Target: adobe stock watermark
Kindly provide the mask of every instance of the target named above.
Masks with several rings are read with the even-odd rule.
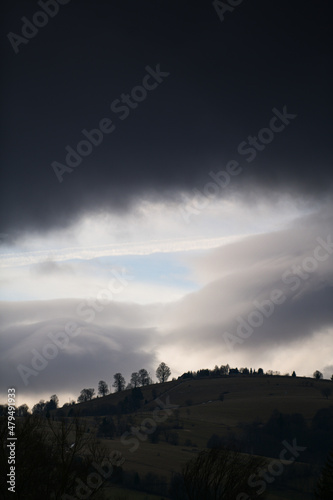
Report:
[[[36,377],[48,366],[49,362],[57,357],[60,351],[64,351],[67,347],[71,339],[76,337],[81,333],[82,329],[78,324],[72,321],[68,321],[65,325],[64,330],[56,333],[49,332],[47,336],[51,341],[44,345],[40,352],[36,349],[31,349],[32,358],[29,366],[21,364],[17,365],[17,369],[25,386],[28,386],[30,382],[29,379],[32,376]],[[87,323],[91,323],[95,319],[96,313],[103,311],[104,307],[112,301],[114,296],[122,292],[129,283],[135,277],[127,275],[124,268],[120,274],[117,270],[113,269],[109,272],[113,275],[106,288],[101,289],[95,297],[87,299],[79,303],[76,309],[76,314]]]
[[[30,21],[25,15],[20,19],[23,23],[21,30],[21,36],[11,31],[6,35],[15,53],[18,54],[20,45],[25,45],[38,34],[40,28],[45,27],[48,23],[50,18],[54,18],[59,12],[60,6],[68,4],[70,0],[39,0],[37,3],[42,10],[36,11]]]
[[[84,138],[78,142],[74,149],[70,144],[64,148],[67,152],[64,164],[54,160],[51,165],[59,182],[63,182],[63,177],[65,173],[71,173],[75,168],[81,164],[83,158],[89,156],[93,151],[94,147],[98,147],[102,143],[104,138],[104,134],[112,134],[117,127],[110,118],[105,117],[100,120],[97,128],[89,130],[83,129],[81,132]],[[134,86],[128,94],[122,93],[120,97],[112,101],[110,107],[112,112],[117,115],[120,120],[124,121],[130,114],[142,102],[147,98],[148,92],[155,90],[171,73],[160,70],[160,64],[157,64],[155,70],[149,66],[145,67],[146,73],[142,80],[141,85]]]
[[[251,487],[255,488],[260,487],[256,492],[256,496],[262,494],[267,488],[267,483],[270,484],[274,482],[276,477],[282,475],[286,466],[294,462],[296,458],[300,456],[300,452],[304,451],[308,448],[297,445],[296,439],[293,439],[292,444],[289,444],[286,440],[282,441],[284,448],[279,455],[279,459],[272,460],[265,469],[263,469],[257,474],[253,474],[249,476],[247,484]],[[243,492],[236,496],[236,500],[249,500],[252,498],[247,493]],[[288,458],[285,457],[288,451],[292,455]],[[259,474],[260,479],[257,478]]]
[[[223,337],[229,351],[233,351],[235,344],[241,344],[252,335],[255,330],[263,325],[265,319],[270,318],[277,307],[285,302],[287,297],[283,290],[276,288],[271,291],[268,298],[260,302],[256,300],[253,302],[254,308],[246,317],[240,316],[236,318],[238,325],[235,334],[224,332]],[[309,279],[312,273],[316,271],[320,263],[326,261],[333,253],[333,242],[330,235],[328,235],[326,241],[320,237],[315,238],[318,244],[315,248],[312,256],[308,256],[303,259],[300,265],[295,264],[281,275],[281,280],[284,285],[288,285],[291,292],[296,293],[299,289],[303,282]]]
[[[233,12],[237,6],[238,6],[243,3],[243,0],[228,0],[224,1],[218,0],[213,0],[212,4],[221,22],[223,22],[225,18],[224,15],[228,12]]]
[[[154,418],[144,418],[141,423],[140,427],[131,427],[130,432],[126,431],[121,437],[121,443],[126,446],[132,445],[128,450],[132,453],[138,449],[140,445],[140,442],[146,441],[149,434],[153,434],[157,428],[157,424],[165,421],[173,413],[172,409],[177,409],[180,405],[174,405],[170,404],[170,400],[167,394],[165,403],[159,399],[154,400],[158,406],[154,410],[152,416]],[[164,411],[163,415],[159,414]]]
[[[230,160],[226,165],[225,169],[221,170],[216,173],[212,171],[208,174],[211,180],[206,183],[202,191],[195,188],[192,191],[194,195],[192,199],[184,196],[185,201],[178,206],[185,223],[189,224],[191,215],[197,215],[210,204],[213,199],[229,186],[231,179],[239,175],[243,170],[240,164],[237,160]],[[246,156],[245,160],[250,163],[255,159],[258,153],[263,151],[273,140],[276,134],[282,132],[290,123],[290,121],[295,119],[298,115],[288,113],[286,104],[280,112],[277,108],[272,108],[273,114],[269,122],[269,126],[261,128],[258,132],[256,136],[249,135],[246,140],[242,141],[238,146],[237,151],[241,156]]]

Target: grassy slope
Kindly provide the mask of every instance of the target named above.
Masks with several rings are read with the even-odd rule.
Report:
[[[151,471],[159,475],[170,476],[171,471],[180,471],[183,464],[195,455],[199,449],[205,448],[208,438],[214,433],[222,435],[230,431],[236,434],[240,431],[238,426],[239,422],[267,421],[275,408],[284,413],[302,413],[309,422],[318,410],[332,405],[332,399],[326,399],[320,392],[325,387],[333,388],[333,383],[328,381],[286,377],[232,377],[178,381],[153,386],[143,389],[144,397],[150,402],[134,415],[136,424],[140,425],[145,417],[152,417],[152,409],[156,408],[156,404],[152,399],[152,387],[156,389],[163,401],[169,396],[171,405],[179,405],[180,418],[183,428],[175,430],[179,435],[179,446],[171,445],[165,442],[163,436],[158,444],[142,442],[137,450],[131,453],[128,446],[121,443],[120,439],[102,440],[109,448],[121,451],[125,458],[124,469],[137,471],[141,475]],[[77,406],[84,407],[95,406],[107,403],[115,404],[126,395],[127,391],[121,394],[114,394]],[[198,448],[184,445],[186,439],[190,439]],[[301,494],[295,492],[286,498],[302,498]],[[218,399],[221,392],[225,392],[223,403]],[[282,498],[273,493],[267,498]],[[193,401],[189,407],[188,400]],[[89,419],[93,425],[93,417]],[[174,413],[168,419],[174,418]]]

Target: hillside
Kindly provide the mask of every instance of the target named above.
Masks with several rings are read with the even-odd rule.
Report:
[[[134,471],[141,477],[151,472],[158,477],[156,482],[169,481],[173,472],[180,472],[185,463],[197,454],[199,450],[207,447],[208,440],[215,434],[228,442],[239,439],[250,424],[256,423],[258,430],[267,423],[275,410],[283,414],[299,414],[304,417],[304,424],[310,428],[312,420],[318,411],[332,407],[333,401],[322,394],[322,390],[333,386],[331,381],[296,377],[270,376],[229,376],[216,378],[184,379],[141,388],[143,397],[141,408],[131,413],[121,414],[119,408],[126,398],[130,397],[131,391],[125,391],[64,408],[67,415],[70,410],[72,416],[78,412],[87,420],[91,432],[99,430],[102,422],[111,420],[125,429],[136,428],[140,435],[132,431],[118,435],[113,435],[111,440],[107,434],[100,435],[101,441],[111,450],[118,450],[124,458],[123,468],[125,472]],[[285,476],[282,497],[276,489],[277,485],[271,487],[267,498],[308,498],[307,493],[313,490],[314,480],[306,464],[309,460],[308,449],[297,464],[298,474],[302,479],[295,479],[290,471]],[[162,424],[157,422],[163,412],[156,411],[164,404],[169,408]],[[288,430],[276,444],[276,450],[283,448],[282,441],[289,437]],[[152,431],[141,432],[144,426]],[[252,452],[250,444],[247,452]],[[268,458],[275,456],[267,453]],[[286,488],[292,488],[288,494]],[[304,444],[298,439],[297,443]]]
[[[173,381],[162,384],[154,384],[140,388],[145,401],[136,414],[152,410],[157,406],[153,399],[169,397],[170,404],[179,406],[179,409],[190,408],[193,415],[200,420],[208,421],[222,429],[226,426],[237,429],[237,422],[248,422],[259,419],[263,421],[269,417],[275,408],[284,413],[302,413],[306,419],[310,420],[319,409],[332,405],[333,399],[325,397],[322,393],[323,388],[333,389],[333,383],[328,380],[317,380],[308,378],[276,376],[226,376],[215,378],[189,379]],[[64,414],[68,416],[69,408],[73,408],[74,412],[78,411],[83,415],[97,412],[101,415],[109,415],[109,409],[118,404],[131,394],[131,390],[124,391],[97,398],[87,402],[63,407]],[[220,401],[220,394],[224,392],[224,401]]]

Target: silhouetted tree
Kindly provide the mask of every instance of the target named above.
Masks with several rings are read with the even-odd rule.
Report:
[[[296,377],[296,373],[294,370],[292,373],[292,377]]]
[[[80,395],[78,398],[78,402],[80,403],[84,402],[89,401],[93,398],[95,392],[96,391],[92,388],[85,389],[87,388],[81,390]]]
[[[221,365],[220,370],[221,375],[228,375],[229,371],[230,368],[228,364],[226,365]]]
[[[56,410],[57,409],[59,404],[59,400],[56,394],[55,394],[51,396],[49,401],[45,403],[45,411],[49,416],[49,412],[52,410]]]
[[[140,385],[140,377],[138,372],[133,372],[131,376],[131,383],[134,389]]]
[[[318,380],[323,378],[323,374],[318,370],[317,370],[313,373],[313,377]]]
[[[32,410],[32,414],[35,415],[41,415],[43,414],[45,410],[46,404],[44,400],[41,400],[33,406]]]
[[[215,376],[219,376],[220,374],[220,367],[219,369],[218,365],[215,365],[213,372],[214,377]]]
[[[101,380],[100,380],[98,384],[98,394],[102,396],[103,397],[109,393],[109,389],[108,386],[105,381]]]
[[[59,403],[59,399],[57,395],[55,394],[50,397],[50,401],[53,401],[55,405],[56,408],[58,408]]]
[[[17,410],[17,415],[20,417],[26,417],[28,414],[29,407],[25,404],[23,404],[19,406]]]
[[[156,376],[160,383],[163,383],[167,381],[171,374],[171,371],[169,367],[163,362],[161,362],[156,371]]]
[[[148,385],[151,383],[151,379],[149,375],[149,374],[146,369],[140,369],[138,373],[139,375],[139,380],[141,385],[144,386]]]
[[[262,368],[259,368],[258,371],[258,375],[263,375],[264,373]]]
[[[5,405],[0,405],[0,416],[6,416],[7,414],[8,405],[7,404]]]
[[[114,380],[113,387],[115,387],[116,391],[119,392],[123,391],[125,387],[126,383],[124,378],[121,373],[120,374],[119,372],[114,375]]]

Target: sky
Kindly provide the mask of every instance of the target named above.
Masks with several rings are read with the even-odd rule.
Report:
[[[56,393],[62,404],[77,397],[83,387],[95,387],[103,379],[111,386],[115,372],[122,372],[128,383],[131,373],[145,367],[155,381],[156,366],[164,360],[176,378],[184,372],[223,364],[311,376],[318,368],[329,379],[333,373],[333,189],[331,135],[331,105],[332,69],[330,60],[331,28],[326,1],[317,7],[310,1],[242,0],[205,2],[49,0],[31,1],[2,2],[1,157],[0,236],[0,400],[5,402],[8,387],[15,387],[18,403],[31,405]]]

